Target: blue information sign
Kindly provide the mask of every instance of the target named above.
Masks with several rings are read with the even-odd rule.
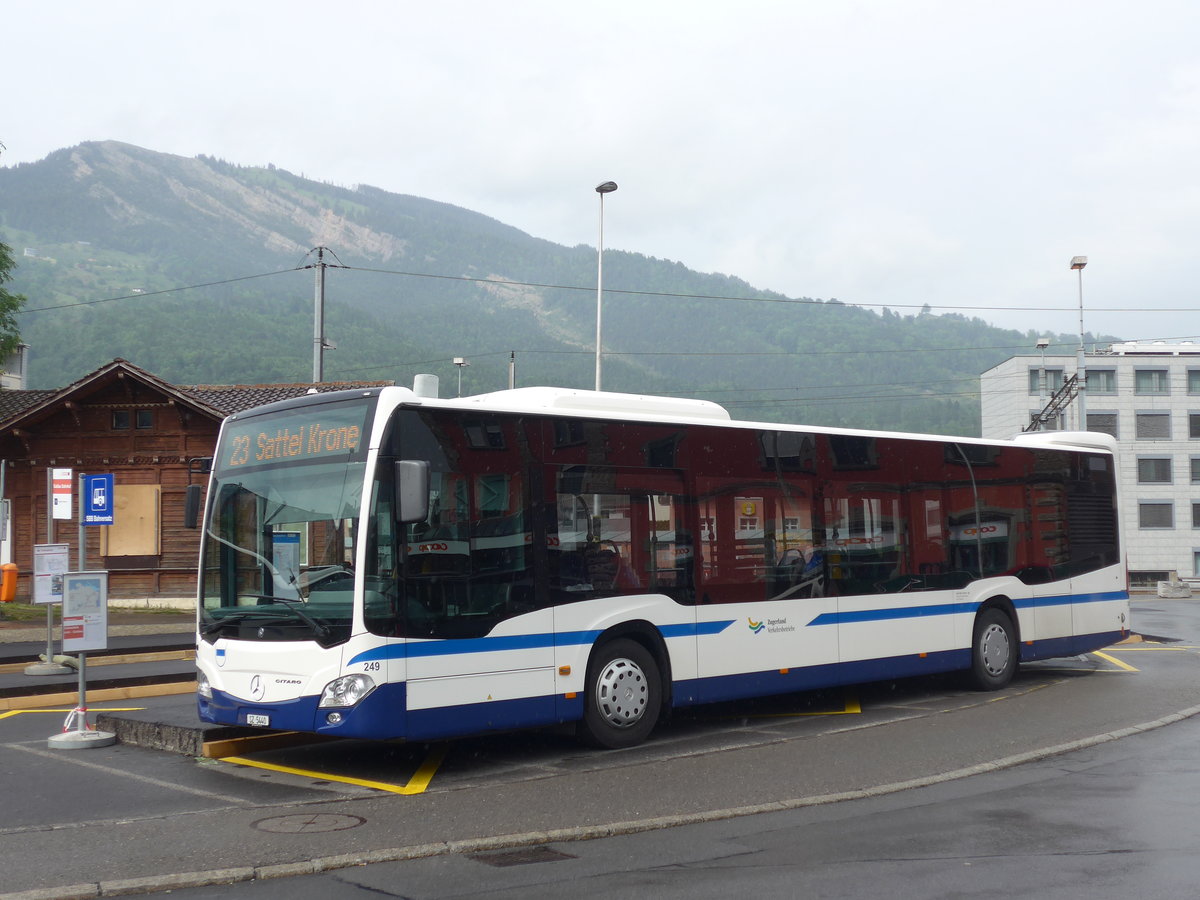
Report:
[[[111,473],[110,474],[84,475],[83,524],[89,526],[114,525],[114,477]]]

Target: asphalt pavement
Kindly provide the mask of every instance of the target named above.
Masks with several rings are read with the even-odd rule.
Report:
[[[956,780],[1104,743],[1183,720],[1200,712],[1194,687],[1200,670],[1200,601],[1143,597],[1134,602],[1134,630],[1152,640],[1110,649],[1105,656],[1025,667],[1012,688],[999,694],[971,694],[941,683],[876,687],[858,713],[839,718],[798,714],[767,720],[732,715],[722,721],[676,720],[641,747],[615,752],[584,751],[562,737],[542,733],[453,742],[444,747],[388,748],[400,766],[445,753],[446,782],[409,794],[361,786],[356,794],[338,793],[310,773],[251,767],[121,744],[84,751],[54,751],[45,746],[64,709],[0,710],[0,793],[8,799],[0,833],[0,898],[106,896],[308,873],[374,862],[570,841],[823,805]],[[136,700],[106,713],[169,721],[195,714],[191,694]],[[40,641],[0,641],[0,662],[46,642],[43,627]],[[161,629],[114,637],[147,645],[166,639]]]

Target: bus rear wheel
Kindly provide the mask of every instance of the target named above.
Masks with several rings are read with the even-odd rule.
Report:
[[[587,678],[584,715],[579,727],[579,738],[594,746],[611,749],[634,746],[647,738],[657,722],[661,706],[662,690],[659,669],[651,653],[635,641],[623,638],[614,640],[597,648],[589,665]]]
[[[1009,684],[1015,675],[1018,661],[1018,645],[1014,627],[1008,615],[1002,609],[992,608],[981,613],[976,620],[973,633],[971,680],[976,689],[986,691],[998,690]]]

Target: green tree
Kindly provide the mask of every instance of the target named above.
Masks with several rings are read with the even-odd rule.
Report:
[[[0,360],[6,359],[15,352],[20,341],[20,334],[16,319],[16,315],[26,301],[27,297],[9,291],[3,285],[12,279],[11,273],[15,266],[10,247],[0,241]]]
[[[15,267],[11,248],[0,241],[0,361],[5,360],[14,353],[21,339],[15,316],[26,301],[26,296],[9,292],[3,285],[12,279],[12,271]],[[7,148],[0,141],[0,152]]]

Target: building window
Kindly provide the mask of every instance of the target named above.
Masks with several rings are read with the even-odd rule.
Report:
[[[1053,395],[1063,384],[1063,368],[1045,368],[1046,379],[1045,392],[1047,396]],[[1041,375],[1041,368],[1034,367],[1029,369],[1029,395],[1041,395],[1043,391],[1040,379]]]
[[[1190,368],[1187,371],[1187,390],[1188,394],[1200,394],[1200,369]]]
[[[1170,413],[1155,412],[1153,413],[1136,413],[1135,437],[1139,440],[1164,440],[1170,438]]]
[[[1139,502],[1138,509],[1138,524],[1140,529],[1170,529],[1174,527],[1173,520],[1173,504],[1169,502]]]
[[[1087,413],[1087,430],[1090,431],[1108,434],[1115,438],[1119,438],[1118,431],[1118,415],[1115,413]]]
[[[1132,587],[1147,588],[1153,589],[1158,582],[1169,580],[1169,571],[1138,571],[1130,570],[1129,575],[1130,584]]]
[[[1086,372],[1087,380],[1087,390],[1089,394],[1117,394],[1116,370],[1106,369],[1094,370],[1090,369]]]
[[[1192,457],[1190,460],[1190,471],[1191,475],[1190,479],[1191,483],[1200,483],[1200,457]]]
[[[1039,430],[1046,431],[1059,431],[1064,430],[1064,417],[1063,413],[1058,413],[1045,421],[1039,426]],[[1040,415],[1041,410],[1030,410],[1030,420],[1031,422]]]
[[[1192,502],[1192,525],[1193,529],[1200,529],[1200,502]]]
[[[136,426],[137,429],[152,429],[154,425],[154,415],[153,410],[147,409],[132,410],[128,409],[117,409],[112,411],[112,430],[128,430]]]
[[[1189,413],[1189,439],[1200,439],[1200,413]]]
[[[1155,394],[1160,395],[1169,393],[1168,369],[1141,369],[1135,371],[1134,394]]]
[[[1172,483],[1172,462],[1170,457],[1153,457],[1149,458],[1137,458],[1138,484],[1151,484]]]

